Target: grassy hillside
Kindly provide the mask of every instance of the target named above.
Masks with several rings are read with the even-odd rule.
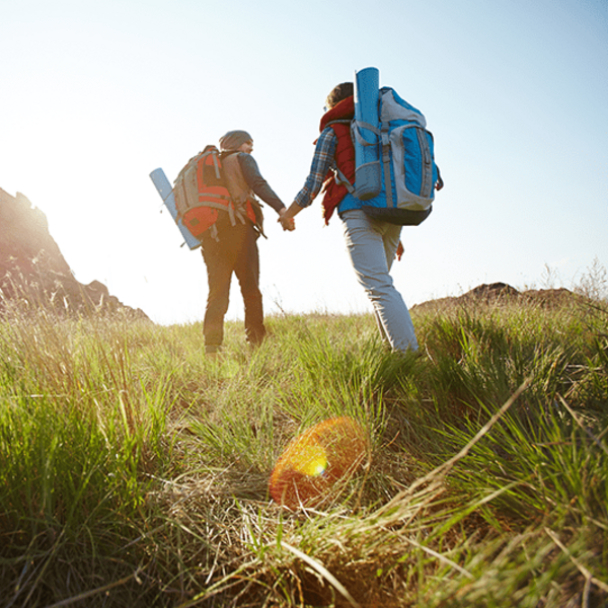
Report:
[[[172,607],[277,606],[446,607],[598,607],[608,605],[608,307],[604,301],[567,297],[557,302],[517,298],[445,303],[413,311],[421,348],[420,356],[391,355],[378,343],[372,317],[314,315],[269,318],[270,338],[254,353],[245,345],[241,324],[228,324],[224,357],[216,362],[203,357],[201,324],[168,327],[117,319],[59,320],[42,311],[34,315],[13,311],[0,321],[0,606]],[[319,420],[342,415],[354,416],[369,432],[371,453],[361,472],[314,509],[289,512],[270,501],[267,484],[274,463],[289,440]]]

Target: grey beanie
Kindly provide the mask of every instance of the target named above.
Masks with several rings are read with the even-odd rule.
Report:
[[[232,150],[237,150],[243,143],[254,140],[248,132],[241,130],[234,130],[228,132],[223,136],[219,140],[221,150],[231,151]]]

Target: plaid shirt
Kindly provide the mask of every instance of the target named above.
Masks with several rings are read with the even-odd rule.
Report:
[[[293,201],[301,207],[308,207],[319,193],[329,171],[336,166],[334,155],[337,143],[337,138],[332,128],[328,127],[322,131],[317,141],[309,175],[306,180],[304,186]]]

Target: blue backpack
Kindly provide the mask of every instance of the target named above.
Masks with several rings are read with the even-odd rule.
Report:
[[[355,149],[364,150],[367,156],[364,163],[357,167],[355,184],[352,193],[361,200],[370,202],[361,208],[371,217],[399,225],[418,225],[431,214],[435,193],[435,185],[439,178],[439,171],[435,162],[433,136],[426,128],[426,120],[422,113],[404,100],[391,87],[382,87],[378,93],[378,119],[370,122],[357,118],[357,103],[355,117],[351,124],[351,132]],[[384,190],[386,197],[378,196]]]

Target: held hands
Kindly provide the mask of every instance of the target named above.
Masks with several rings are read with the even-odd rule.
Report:
[[[286,217],[287,211],[288,209],[284,208],[280,210],[279,215],[278,223],[280,223],[284,231],[291,231],[295,230],[295,221],[293,217]]]

